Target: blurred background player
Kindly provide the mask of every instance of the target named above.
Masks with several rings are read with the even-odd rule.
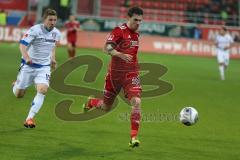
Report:
[[[115,28],[111,33],[108,38],[104,47],[104,51],[112,57],[111,62],[109,66],[108,72],[106,76],[104,92],[104,99],[93,98],[89,98],[88,104],[84,105],[84,110],[86,111],[94,107],[103,109],[107,111],[111,109],[113,103],[120,90],[123,89],[126,97],[129,101],[132,107],[131,115],[130,119],[131,123],[131,134],[130,132],[131,139],[129,145],[131,147],[135,147],[139,146],[140,142],[137,138],[138,130],[141,117],[141,109],[140,111],[141,103],[141,89],[139,75],[139,67],[137,58],[137,54],[139,46],[139,34],[137,31],[141,22],[143,18],[143,10],[138,7],[133,7],[128,10],[128,21],[120,26]]]
[[[47,9],[44,13],[43,18],[43,24],[39,24],[35,25],[28,30],[24,36],[20,41],[20,51],[22,55],[22,61],[20,69],[18,74],[17,79],[13,87],[13,91],[14,95],[18,98],[22,98],[24,95],[27,87],[34,83],[36,87],[37,93],[32,102],[30,110],[25,122],[24,121],[24,126],[28,128],[28,127],[33,128],[35,127],[35,123],[33,119],[36,114],[40,109],[43,104],[45,96],[49,87],[50,71],[51,64],[54,69],[56,64],[55,55],[55,50],[56,44],[60,39],[60,31],[57,29],[55,27],[57,19],[57,15],[56,11],[51,9]]]
[[[220,30],[219,35],[218,33],[215,40],[215,44],[217,49],[217,62],[218,60],[220,74],[221,80],[225,80],[225,71],[229,63],[230,52],[231,44],[233,43],[233,39],[227,31],[227,29],[226,27],[222,27]]]
[[[80,25],[78,21],[77,21],[75,16],[74,15],[70,15],[69,20],[65,23],[65,27],[67,30],[67,40],[68,54],[69,58],[74,58],[76,53],[75,54],[76,50],[77,35],[77,31],[79,30]]]

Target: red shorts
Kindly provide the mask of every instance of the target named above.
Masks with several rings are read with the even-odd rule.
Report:
[[[69,42],[74,48],[76,46],[76,42],[77,40],[76,36],[68,36],[67,39],[68,44]]]
[[[104,93],[104,103],[109,106],[111,106],[113,103],[116,97],[122,88],[123,88],[124,93],[126,98],[130,101],[132,97],[141,97],[141,93],[142,89],[141,88],[139,76],[139,72],[134,72],[118,73],[114,74],[108,73],[105,80]]]

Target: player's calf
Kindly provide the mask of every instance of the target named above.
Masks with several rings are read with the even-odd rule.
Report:
[[[94,98],[90,96],[88,99],[88,102],[87,103],[83,105],[83,112],[86,112],[93,108],[103,109],[101,108],[103,108],[103,100],[99,98]]]
[[[130,102],[132,106],[131,117],[130,115],[131,129],[130,133],[131,139],[129,145],[131,147],[135,147],[139,146],[140,142],[139,141],[136,137],[137,137],[139,129],[141,118],[141,107],[140,109],[141,103],[141,99],[138,97],[133,97]]]
[[[107,112],[109,112],[111,110],[112,106],[113,105],[109,105],[109,106],[105,104],[103,104],[101,108],[103,110]]]

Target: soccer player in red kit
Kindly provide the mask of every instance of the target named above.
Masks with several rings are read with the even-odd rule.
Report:
[[[75,57],[76,47],[77,36],[77,32],[79,29],[80,25],[78,21],[77,21],[75,16],[74,15],[70,15],[69,19],[70,20],[65,23],[65,27],[67,30],[67,40],[68,54],[69,58],[73,58]]]
[[[138,7],[133,7],[128,10],[128,21],[120,26],[115,28],[111,33],[107,39],[106,43],[104,47],[104,51],[112,57],[111,62],[109,66],[108,72],[105,80],[104,95],[103,99],[97,98],[89,98],[88,102],[84,106],[84,111],[87,111],[92,108],[100,108],[107,111],[111,109],[113,102],[122,88],[126,97],[129,101],[132,107],[130,119],[131,123],[131,130],[130,134],[131,138],[129,145],[131,147],[136,147],[140,145],[140,142],[137,138],[138,130],[141,117],[141,109],[140,111],[141,103],[141,88],[139,76],[139,66],[137,58],[137,54],[139,46],[139,34],[137,31],[141,22],[143,18],[143,10]]]

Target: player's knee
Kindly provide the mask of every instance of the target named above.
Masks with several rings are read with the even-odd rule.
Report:
[[[222,62],[219,63],[220,66],[224,66],[225,64]]]
[[[17,98],[23,98],[25,93],[25,91],[23,90],[18,90],[14,92],[14,94],[16,97]]]
[[[102,108],[101,106],[102,110],[103,110],[107,112],[110,111],[114,102],[114,98],[112,99],[104,98]]]
[[[41,88],[37,91],[40,93],[44,94],[44,96],[47,92],[48,88]]]
[[[111,110],[112,106],[113,105],[105,105],[107,104],[104,105],[101,107],[103,111],[104,110],[105,112],[109,112]]]
[[[23,98],[24,96],[24,94],[15,94],[16,98]]]
[[[130,102],[132,106],[136,107],[140,107],[141,105],[141,99],[138,97],[133,97]]]
[[[24,96],[24,94],[17,94],[16,97],[19,98],[23,98]]]
[[[44,85],[39,85],[41,86],[37,86],[37,92],[41,93],[45,95],[46,94],[48,90],[48,86]]]
[[[68,44],[68,49],[70,49],[71,51],[72,47],[73,47],[71,43]]]

